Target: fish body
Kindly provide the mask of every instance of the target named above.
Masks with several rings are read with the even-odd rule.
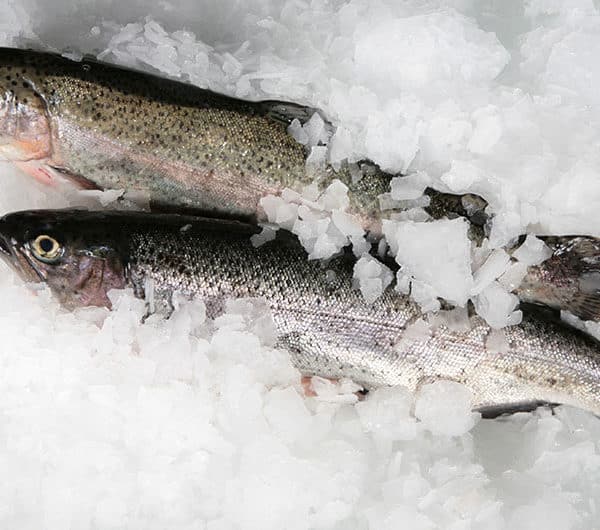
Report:
[[[307,260],[305,252],[294,238],[281,234],[274,240],[255,248],[249,238],[257,229],[247,224],[173,215],[70,211],[37,211],[9,214],[0,220],[0,248],[5,259],[27,279],[46,282],[66,306],[110,305],[106,293],[111,288],[131,287],[138,298],[151,298],[154,310],[169,315],[174,294],[203,297],[210,317],[218,316],[228,298],[261,298],[269,308],[277,331],[278,345],[286,348],[302,374],[335,378],[348,377],[368,388],[398,384],[415,391],[423,384],[440,378],[463,382],[473,393],[473,408],[511,410],[536,402],[573,404],[600,414],[600,349],[593,339],[561,325],[526,316],[521,324],[504,329],[506,348],[499,353],[486,347],[492,329],[478,316],[470,316],[469,329],[455,330],[443,324],[427,326],[418,323],[424,318],[416,304],[388,288],[373,304],[367,304],[352,283],[353,260],[342,254],[324,264]],[[424,331],[414,334],[415,325]]]
[[[379,195],[389,190],[391,176],[379,171],[368,171],[360,182],[355,182],[347,166],[336,172],[330,167],[312,174],[306,167],[307,149],[286,132],[293,118],[306,123],[315,110],[291,103],[275,101],[250,102],[225,96],[195,86],[89,60],[75,62],[55,54],[0,48],[0,156],[48,183],[66,179],[84,186],[101,189],[120,189],[145,194],[154,209],[210,213],[256,221],[267,220],[259,199],[287,188],[299,191],[316,179],[325,187],[336,177],[349,187],[351,211],[357,215],[366,229],[379,231]]]

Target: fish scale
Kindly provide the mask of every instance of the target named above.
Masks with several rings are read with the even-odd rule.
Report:
[[[218,315],[229,298],[259,298],[265,301],[274,321],[280,347],[286,348],[302,374],[335,378],[348,377],[368,388],[399,384],[415,392],[422,384],[442,378],[464,383],[473,393],[473,408],[488,410],[512,410],[542,402],[573,404],[600,414],[600,350],[597,341],[575,330],[525,314],[523,323],[503,329],[507,345],[499,354],[486,346],[492,329],[480,317],[470,316],[470,330],[460,332],[443,325],[431,326],[421,335],[406,331],[424,316],[411,300],[389,288],[372,305],[367,303],[353,285],[353,258],[343,254],[325,264],[310,260],[295,238],[279,233],[277,238],[256,248],[249,239],[257,228],[246,224],[182,216],[123,212],[37,211],[9,214],[0,221],[3,255],[27,280],[45,280],[62,301],[71,307],[91,303],[109,303],[105,292],[112,287],[132,287],[137,297],[153,298],[156,311],[168,316],[172,310],[174,296],[201,297],[206,301],[210,318]],[[33,241],[42,234],[54,237],[63,250],[56,262],[48,263],[35,258]],[[81,274],[90,270],[100,270],[103,274]]]

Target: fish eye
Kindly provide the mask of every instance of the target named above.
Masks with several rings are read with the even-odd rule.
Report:
[[[41,261],[50,262],[54,261],[62,255],[62,247],[58,241],[52,237],[44,234],[36,237],[31,244],[32,251],[35,257]]]

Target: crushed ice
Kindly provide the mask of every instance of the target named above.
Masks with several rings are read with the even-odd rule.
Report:
[[[27,291],[5,267],[0,278],[2,347],[0,378],[0,467],[7,478],[0,488],[2,526],[8,528],[299,528],[596,528],[600,490],[600,425],[596,417],[569,407],[520,414],[494,421],[476,421],[463,388],[448,381],[424,386],[416,401],[401,389],[380,389],[361,402],[332,398],[352,395],[352,389],[332,389],[326,381],[317,386],[327,399],[302,398],[298,377],[285,353],[272,347],[268,320],[253,305],[232,306],[218,322],[207,321],[201,302],[182,302],[171,320],[150,319],[141,327],[144,305],[127,292],[114,295],[115,310],[62,311],[45,290]],[[418,200],[424,184],[454,193],[478,193],[488,201],[494,219],[487,250],[473,257],[458,226],[439,225],[458,245],[442,260],[419,267],[426,255],[416,255],[398,285],[415,283],[425,305],[432,305],[443,287],[436,274],[458,283],[447,295],[460,303],[472,295],[497,323],[516,317],[511,293],[523,277],[524,265],[545,255],[535,240],[526,241],[522,252],[509,261],[498,249],[523,233],[600,235],[597,219],[600,204],[599,93],[600,11],[592,0],[505,2],[406,2],[351,0],[345,3],[252,2],[240,10],[236,2],[108,2],[0,2],[0,38],[5,45],[33,45],[62,50],[75,59],[89,52],[109,61],[157,72],[240,97],[289,99],[321,108],[337,127],[327,143],[317,120],[295,131],[311,150],[311,164],[372,159],[388,171],[412,174],[409,180],[395,181],[388,201]],[[275,223],[302,231],[317,257],[354,242],[361,257],[361,233],[344,214],[343,203],[327,203],[337,217],[317,233],[301,222],[321,222],[324,206],[309,191],[295,206],[274,204]],[[2,209],[69,205],[74,201],[59,191],[46,191],[3,165]],[[438,312],[435,319],[459,328],[468,322],[461,308]],[[422,203],[397,222],[425,222]],[[502,332],[492,333],[487,346],[500,352],[505,348]],[[384,282],[386,274],[368,267],[364,278]],[[367,292],[379,292],[373,281]]]

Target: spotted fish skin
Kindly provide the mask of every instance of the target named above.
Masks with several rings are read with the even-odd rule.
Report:
[[[54,54],[0,48],[0,156],[49,183],[65,179],[101,189],[122,189],[147,195],[154,210],[191,211],[261,221],[266,219],[259,200],[266,195],[278,194],[286,187],[299,191],[316,179],[323,189],[336,177],[350,188],[351,210],[359,217],[366,229],[380,231],[378,196],[388,190],[391,176],[377,170],[367,172],[361,182],[354,182],[346,165],[337,172],[331,167],[312,173],[306,167],[307,150],[286,132],[293,118],[305,122],[313,115],[314,109],[282,101],[246,101],[229,97],[187,84],[90,60],[75,62]]]
[[[504,329],[507,348],[499,354],[486,347],[491,328],[477,316],[470,317],[470,330],[457,332],[441,324],[416,337],[406,329],[424,317],[416,305],[390,288],[372,304],[367,304],[352,283],[352,258],[342,254],[326,264],[306,260],[306,254],[295,239],[280,233],[275,240],[255,248],[249,238],[257,229],[247,224],[183,216],[122,212],[34,211],[9,214],[0,220],[0,248],[5,259],[27,279],[46,282],[65,304],[73,306],[89,303],[109,303],[104,291],[117,287],[131,287],[138,298],[152,298],[154,311],[169,316],[175,295],[204,298],[211,318],[221,313],[227,298],[262,298],[273,318],[281,347],[285,347],[302,373],[334,378],[349,377],[368,388],[400,384],[414,391],[424,383],[443,378],[461,382],[473,392],[473,406],[480,409],[509,410],[541,402],[573,404],[600,414],[600,348],[594,340],[580,333],[552,322],[526,316],[521,324]],[[36,259],[34,249],[39,236],[51,237],[61,249],[52,263]]]

